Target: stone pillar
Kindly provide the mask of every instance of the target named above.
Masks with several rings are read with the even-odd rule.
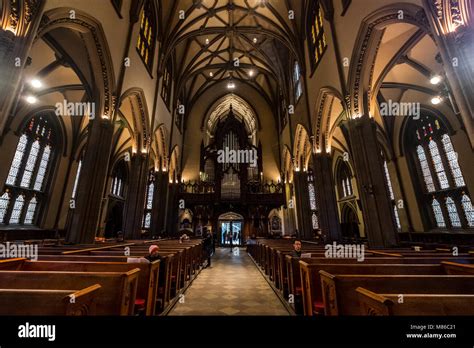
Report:
[[[299,233],[298,237],[304,239],[312,239],[312,229],[311,214],[309,198],[307,176],[306,172],[298,172],[294,171],[294,183],[296,202],[297,217],[298,221]]]
[[[335,190],[334,177],[332,170],[332,155],[324,153],[319,153],[314,156],[314,172],[316,196],[317,200],[319,216],[319,222],[321,231],[325,239],[329,242],[341,240],[341,231]]]
[[[76,208],[73,214],[70,226],[67,232],[66,241],[69,243],[81,244],[94,242],[100,219],[100,213],[103,199],[102,198],[107,180],[108,174],[108,169],[112,143],[112,138],[114,129],[112,123],[108,120],[97,118],[91,122],[89,134],[89,138],[84,158],[80,177],[77,192]]]
[[[124,220],[123,227],[124,237],[127,239],[140,239],[142,227],[144,212],[145,199],[147,187],[149,170],[147,158],[146,154],[134,154],[131,161],[131,174],[129,177],[129,187],[124,209]]]
[[[151,227],[151,232],[152,236],[159,236],[164,237],[161,235],[165,228],[166,201],[168,186],[169,179],[168,172],[160,172],[155,173],[155,190],[153,200],[152,220]]]
[[[348,121],[349,135],[353,161],[359,189],[363,215],[366,227],[365,229],[370,247],[391,247],[397,245],[397,235],[394,224],[393,211],[392,203],[388,197],[382,159],[378,142],[376,136],[376,126],[375,121],[365,114],[362,117]]]
[[[178,214],[179,210],[178,201],[178,196],[179,184],[174,182],[173,183],[169,183],[168,188],[168,203],[166,209],[166,228],[167,234],[171,237],[176,237],[178,234]]]

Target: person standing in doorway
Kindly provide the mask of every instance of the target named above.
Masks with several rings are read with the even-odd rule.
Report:
[[[228,237],[230,244],[230,252],[232,252],[233,248],[233,235],[231,231],[228,232]]]

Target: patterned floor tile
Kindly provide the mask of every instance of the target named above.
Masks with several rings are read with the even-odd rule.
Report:
[[[178,303],[168,315],[175,316],[196,316],[214,315],[218,316],[247,315],[257,316],[261,315],[284,316],[289,314],[269,285],[258,270],[244,249],[240,249],[238,254],[230,253],[228,249],[216,249],[216,253],[212,260],[212,266],[203,270],[184,295],[185,303]]]

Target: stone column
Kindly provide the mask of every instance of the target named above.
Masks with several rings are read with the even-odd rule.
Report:
[[[164,172],[160,171],[155,174],[155,190],[153,200],[152,220],[151,227],[151,234],[154,236],[161,236],[161,233],[165,230],[164,222],[165,224],[166,204],[166,199],[168,187],[168,183],[169,179],[168,172]]]
[[[146,154],[134,154],[131,161],[131,174],[129,178],[129,187],[124,209],[124,222],[123,227],[124,237],[127,239],[141,239],[141,234],[144,211],[145,199],[147,187],[149,170],[148,169],[148,163]]]
[[[178,233],[177,229],[178,219],[178,213],[179,209],[178,202],[178,196],[179,184],[174,182],[173,183],[169,183],[168,188],[168,198],[166,210],[166,228],[167,234],[171,237],[175,237]]]
[[[323,235],[328,242],[337,241],[341,239],[341,231],[336,196],[333,172],[332,171],[332,157],[330,154],[322,153],[317,153],[313,158],[315,164],[314,167],[315,188],[319,214],[319,222],[321,231]]]
[[[375,121],[365,114],[364,116],[348,121],[349,135],[353,161],[359,189],[363,215],[366,227],[365,231],[368,238],[369,246],[373,248],[378,247],[391,247],[397,245],[397,235],[394,224],[392,203],[387,193],[383,162],[376,136],[376,126]]]
[[[308,189],[307,174],[304,172],[298,172],[294,171],[294,185],[296,201],[297,217],[298,221],[299,233],[298,237],[305,239],[312,239],[312,231],[311,214],[309,198]]]
[[[69,243],[81,244],[94,242],[99,223],[102,203],[102,198],[107,180],[109,162],[112,144],[112,138],[114,129],[112,123],[108,120],[97,118],[91,122],[90,127],[89,138],[84,158],[77,191],[76,208],[73,214],[70,226],[67,232],[66,241]]]

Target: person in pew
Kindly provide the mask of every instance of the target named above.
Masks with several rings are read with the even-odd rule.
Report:
[[[159,254],[159,246],[157,245],[151,245],[149,248],[149,253],[147,256],[143,257],[150,262],[157,260],[161,260],[161,256]]]
[[[302,254],[302,244],[301,240],[297,239],[295,239],[293,243],[293,251],[289,254],[293,257],[295,257],[300,258]]]

